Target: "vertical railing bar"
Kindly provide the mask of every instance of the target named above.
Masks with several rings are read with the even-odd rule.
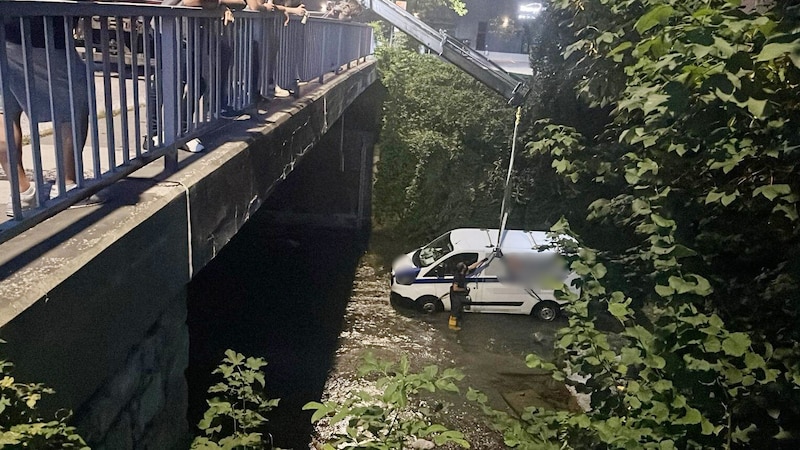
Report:
[[[193,96],[194,111],[192,123],[192,130],[198,129],[202,123],[201,118],[203,113],[201,100],[202,90],[202,69],[200,61],[200,55],[201,35],[200,31],[203,19],[195,18],[192,32],[194,39],[192,47],[192,53],[194,74],[194,89]]]
[[[182,90],[185,94],[184,102],[185,118],[182,118],[181,127],[183,133],[188,133],[192,131],[193,127],[195,88],[195,72],[197,68],[194,64],[193,54],[194,38],[194,26],[196,22],[196,18],[192,17],[187,17],[184,22],[185,23],[184,60],[186,75],[186,83]]]
[[[188,70],[186,57],[186,53],[183,49],[184,41],[183,43],[185,17],[178,17],[174,19],[175,25],[174,46],[176,57],[173,59],[179,64],[184,64],[185,71],[179,69],[175,70],[176,82],[174,92],[171,94],[174,95],[176,108],[173,113],[175,120],[174,134],[171,135],[168,142],[172,143],[184,135],[184,118],[187,112],[186,104],[183,95],[186,88],[186,75],[184,72]]]
[[[172,73],[166,74],[160,72],[156,74],[157,78],[163,74],[164,82],[164,101],[163,105],[164,115],[164,127],[165,143],[169,150],[164,156],[165,171],[174,172],[177,168],[177,157],[176,140],[179,136],[181,100],[181,70],[173,70]],[[160,55],[168,67],[176,67],[182,60],[180,55],[181,47],[181,17],[169,17],[161,21],[161,32],[167,36],[166,46],[162,47]]]
[[[37,110],[33,108],[33,105],[31,93],[35,86],[33,76],[30,70],[32,66],[32,61],[30,37],[30,17],[21,17],[21,47],[23,52],[25,84],[26,84],[26,101],[28,109],[30,136],[32,149],[34,177],[38,199],[41,199],[41,190],[44,185],[41,158],[41,145],[38,127],[39,122]]]
[[[89,119],[89,125],[91,132],[93,167],[93,178],[97,181],[101,176],[100,154],[99,133],[99,122],[97,112],[97,106],[95,78],[94,71],[94,50],[93,33],[91,25],[92,16],[83,17],[82,29],[83,29],[86,67]]]
[[[154,139],[152,127],[152,120],[157,122],[156,115],[157,104],[154,106],[152,99],[156,99],[155,84],[155,80],[151,80],[152,72],[151,62],[152,58],[150,45],[151,39],[150,34],[151,30],[153,34],[153,42],[155,46],[156,25],[155,18],[148,16],[142,16],[142,20],[144,25],[143,41],[144,59],[144,76],[145,100],[145,112],[146,116],[145,123],[146,143],[148,152],[152,150],[154,145]]]
[[[199,21],[196,52],[198,61],[208,61],[206,50],[207,46],[206,41],[207,41],[206,36],[208,32],[208,27],[207,25],[208,19],[202,17]],[[204,124],[208,119],[207,103],[209,92],[209,80],[207,80],[202,77],[203,73],[201,70],[201,79],[204,79],[206,83],[205,90],[201,95],[204,100],[199,102],[198,106],[199,116],[199,123]],[[206,78],[210,78],[210,74],[206,73]],[[206,65],[200,68],[205,69]],[[210,72],[207,69],[206,72]]]
[[[338,74],[340,69],[343,64],[342,59],[343,34],[343,28],[340,27],[338,31],[338,38],[337,55],[337,59],[336,70]]]
[[[121,129],[122,136],[121,137],[123,160],[123,164],[127,165],[130,161],[130,153],[128,114],[127,91],[125,72],[125,44],[122,31],[123,31],[124,23],[121,16],[115,16],[116,26],[117,50],[117,65],[119,92],[119,98]]]
[[[6,117],[4,117],[4,130],[6,137],[7,146],[10,173],[6,174],[10,183],[10,195],[12,207],[13,219],[18,220],[22,218],[21,199],[19,188],[20,179],[17,168],[19,163],[17,143],[13,137],[14,131],[12,122]],[[2,103],[3,111],[8,111],[7,105],[8,99],[12,98],[12,94],[10,90],[9,83],[5,83],[5,78],[8,71],[6,45],[0,45],[0,89],[2,89]],[[6,18],[0,15],[0,42],[6,43],[5,29]]]
[[[162,36],[165,18],[157,15],[154,19],[156,23],[155,32],[154,31],[156,48],[154,49],[155,53],[156,69],[153,75],[155,87],[156,101],[154,106],[156,127],[156,146],[161,146],[164,142],[164,135],[163,122],[164,118],[162,108],[164,99],[163,84],[164,73],[163,70],[163,46],[164,44]]]
[[[245,107],[244,92],[242,85],[245,75],[244,71],[245,67],[246,51],[245,42],[245,30],[244,32],[245,24],[241,21],[237,21],[239,24],[239,28],[236,35],[237,39],[238,53],[238,69],[237,67],[238,76],[236,81],[237,91],[237,110],[241,110]]]
[[[240,36],[241,22],[239,21],[233,22],[234,30],[232,42],[233,52],[233,69],[229,77],[229,85],[232,90],[230,91],[233,95],[233,108],[240,111],[241,107],[239,96],[238,84],[240,73],[240,64],[241,58],[240,56],[241,48],[239,44]],[[231,100],[229,96],[229,104]]]
[[[185,129],[188,118],[188,101],[189,94],[187,90],[188,78],[188,66],[189,58],[185,40],[188,17],[184,17],[176,18],[176,31],[175,35],[177,60],[179,64],[183,64],[185,70],[176,70],[177,74],[177,82],[175,91],[176,99],[176,105],[178,105],[176,126],[177,134],[172,137],[176,140],[187,134]]]
[[[105,16],[100,16],[101,38],[101,48],[103,60],[103,76],[105,115],[107,138],[106,136],[107,152],[110,173],[116,171],[115,138],[114,134],[113,113],[113,109],[110,74],[110,63],[108,31],[108,21],[109,17]]]
[[[129,18],[131,25],[131,77],[134,102],[133,108],[134,116],[134,149],[135,157],[139,159],[142,155],[141,144],[141,126],[139,80],[139,31],[138,29],[140,16],[133,16]]]
[[[243,25],[244,54],[243,69],[244,75],[242,79],[242,83],[244,104],[245,108],[251,105],[250,93],[251,89],[252,67],[252,60],[253,56],[252,51],[252,36],[250,22],[248,19],[243,19]]]
[[[220,118],[221,102],[221,97],[224,87],[221,83],[221,66],[220,43],[221,32],[220,27],[222,26],[219,21],[213,21],[214,37],[213,48],[215,65],[214,63],[215,82],[214,87],[216,91],[213,100],[213,113],[215,118]]]
[[[55,182],[58,187],[59,196],[66,194],[64,150],[63,134],[61,128],[61,124],[62,118],[56,114],[56,105],[54,93],[53,71],[54,69],[52,62],[55,50],[53,41],[54,37],[54,31],[55,17],[51,16],[40,16],[43,22],[45,46],[45,55],[47,72],[50,114],[53,131],[56,167],[56,178]]]
[[[265,18],[261,18],[261,43],[262,59],[261,76],[260,78],[261,82],[260,91],[262,96],[268,97],[269,74],[271,73],[271,63],[269,58],[270,50],[272,44],[269,38],[271,34],[269,30],[270,21]]]
[[[84,179],[83,145],[85,142],[85,136],[82,129],[80,130],[82,137],[79,140],[78,129],[79,123],[76,108],[76,101],[73,89],[69,89],[69,95],[71,126],[73,149],[73,153],[75,172],[75,181],[78,187],[83,187]],[[63,16],[64,23],[65,53],[67,64],[67,77],[69,86],[75,86],[74,78],[76,74],[73,73],[73,58],[77,57],[75,48],[75,44],[72,31],[73,27],[73,16]],[[87,119],[85,117],[81,117],[82,121]]]

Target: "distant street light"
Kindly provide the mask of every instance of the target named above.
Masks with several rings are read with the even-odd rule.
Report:
[[[533,2],[520,5],[518,12],[518,20],[532,20],[536,18],[545,8],[543,4],[538,2]]]

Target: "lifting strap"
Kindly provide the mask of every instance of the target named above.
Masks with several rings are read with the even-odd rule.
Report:
[[[497,245],[489,256],[487,261],[479,266],[471,275],[473,277],[479,274],[497,257],[502,257],[502,253],[501,249],[504,238],[506,222],[511,208],[510,195],[511,197],[511,178],[516,155],[516,149],[518,130],[520,124],[522,108],[518,106],[516,111],[515,120],[508,171],[505,184],[504,195],[501,206],[500,223]]]
[[[512,185],[511,180],[516,154],[516,150],[518,130],[520,124],[522,107],[518,105],[517,109],[511,148],[511,152],[505,186],[504,195],[501,206],[500,225],[497,247],[497,251],[502,247],[502,243],[504,239],[506,225],[511,206],[511,198]]]

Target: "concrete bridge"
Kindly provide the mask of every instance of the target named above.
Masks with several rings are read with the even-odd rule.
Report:
[[[267,103],[250,102],[248,110],[235,120],[214,121],[190,134],[164,139],[164,152],[155,155],[123,176],[113,174],[84,190],[85,196],[98,191],[106,201],[102,204],[53,212],[0,243],[0,337],[8,342],[0,347],[3,359],[13,361],[17,381],[45,383],[57,392],[42,403],[44,413],[67,407],[75,412],[74,423],[93,448],[172,448],[188,429],[186,417],[187,393],[185,374],[188,358],[186,287],[194,275],[211,261],[261,206],[269,201],[280,184],[291,202],[273,215],[275,221],[324,224],[349,228],[369,227],[373,149],[378,127],[380,99],[375,62],[369,58],[360,58],[335,68],[334,73],[306,76],[296,98],[275,99]],[[181,137],[200,137],[206,149],[203,153],[175,152]],[[174,158],[165,171],[161,164],[145,164],[161,157]]]

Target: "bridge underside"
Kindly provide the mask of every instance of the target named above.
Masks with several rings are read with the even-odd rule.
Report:
[[[10,342],[2,347],[4,357],[15,363],[14,374],[19,381],[45,383],[58,393],[44,403],[43,409],[71,408],[77,412],[76,423],[92,445],[111,448],[168,448],[177,426],[185,430],[186,389],[183,373],[188,355],[188,336],[185,324],[185,286],[224,247],[254,212],[266,204],[279,220],[326,220],[334,225],[361,226],[368,224],[372,152],[378,105],[369,95],[360,96],[377,78],[374,61],[367,61],[316,87],[309,85],[303,98],[271,103],[265,113],[231,122],[204,137],[205,154],[181,154],[180,168],[175,174],[160,173],[161,164],[152,164],[106,189],[107,202],[100,206],[68,210],[0,245],[0,337]],[[281,185],[298,163],[313,169]],[[286,191],[279,201],[271,197],[276,190]]]

